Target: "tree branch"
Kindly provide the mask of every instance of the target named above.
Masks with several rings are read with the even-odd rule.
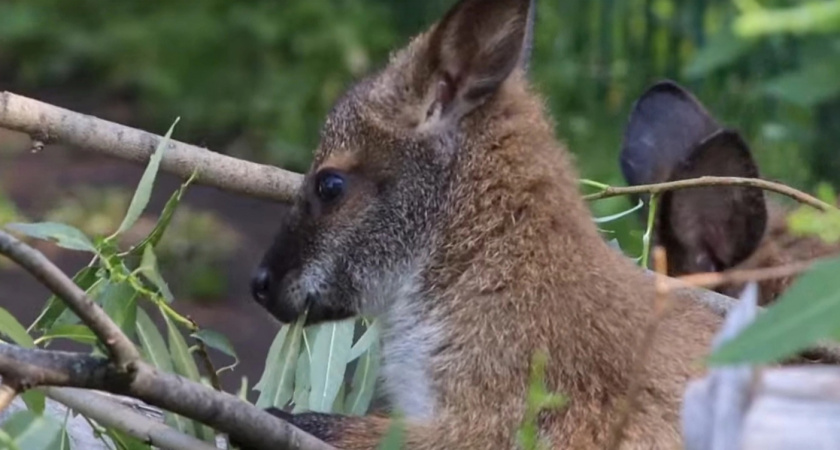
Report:
[[[112,357],[119,367],[125,367],[132,362],[140,358],[139,353],[134,345],[104,311],[101,307],[89,299],[85,293],[68,277],[41,253],[25,244],[9,234],[0,230],[0,253],[4,254],[27,270],[59,297],[63,299],[70,309],[85,322],[99,339],[108,349]]]
[[[165,373],[141,361],[132,362],[130,376],[115,368],[109,360],[81,353],[28,349],[0,342],[0,375],[14,379],[25,380],[28,387],[47,386],[60,386],[100,390],[136,398],[147,403],[201,422],[235,437],[237,441],[259,448],[278,448],[317,450],[334,450],[329,445],[230,394],[215,391],[203,385],[173,374]]]
[[[724,285],[746,283],[752,281],[762,281],[770,279],[781,278],[799,274],[807,270],[814,264],[822,259],[805,260],[783,265],[757,269],[742,269],[728,270],[721,272],[708,272],[691,274],[678,277],[681,281],[696,287],[701,287],[709,289]]]
[[[696,178],[661,183],[620,187],[609,186],[598,192],[584,196],[584,200],[588,201],[624,195],[639,194],[657,194],[662,192],[695,187],[722,186],[744,186],[755,187],[785,195],[794,199],[801,203],[811,206],[822,211],[836,210],[837,208],[808,194],[783,184],[756,178],[726,177],[704,176]]]
[[[156,447],[176,450],[212,450],[218,448],[196,438],[179,432],[159,421],[136,412],[130,407],[112,400],[100,393],[74,388],[45,387],[44,390],[47,396],[77,412],[107,427],[113,427],[124,431],[128,434]]]
[[[60,142],[78,147],[85,150],[116,157],[139,164],[145,165],[157,146],[160,136],[54,106],[8,92],[1,92],[0,97],[0,127],[26,133],[36,142],[45,143]],[[206,149],[172,140],[163,155],[160,167],[187,180],[196,169],[198,173],[196,182],[206,185],[258,198],[289,202],[302,179],[302,175],[275,167],[250,162],[213,152]]]

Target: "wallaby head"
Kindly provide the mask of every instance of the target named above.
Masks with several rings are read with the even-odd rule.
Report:
[[[645,325],[651,320],[654,291],[651,277],[603,241],[578,190],[578,179],[568,152],[558,143],[541,99],[530,89],[526,74],[534,14],[533,0],[460,0],[442,19],[392,56],[388,66],[352,87],[335,105],[323,127],[320,144],[291,211],[251,281],[254,297],[278,319],[288,323],[306,312],[309,324],[361,314],[383,317],[381,376],[388,401],[407,418],[404,449],[516,448],[516,430],[525,416],[531,358],[542,351],[550,358],[545,377],[547,388],[560,391],[571,399],[565,410],[544,412],[539,419],[540,433],[558,445],[584,449],[603,448],[630,379]],[[650,372],[642,376],[639,418],[626,429],[630,448],[666,448],[679,443],[678,409],[684,382],[702,369],[693,363],[704,353],[720,318],[679,298],[649,356]],[[385,418],[304,413],[283,417],[341,449],[375,449],[389,426]]]
[[[665,248],[668,254],[669,274],[675,276],[704,272],[713,272],[736,268],[763,268],[828,253],[829,248],[810,239],[794,239],[787,231],[785,219],[787,211],[776,203],[767,201],[761,189],[748,187],[714,186],[673,191],[661,195],[655,221],[653,241]],[[736,131],[724,128],[689,91],[671,81],[662,81],[650,87],[633,106],[626,129],[620,159],[622,172],[629,185],[649,184],[707,176],[759,177],[759,171],[747,144]],[[760,282],[760,304],[767,304],[791,284],[791,277]],[[743,285],[721,287],[718,291],[736,297]]]
[[[525,68],[529,55],[533,10],[528,1],[464,1],[446,15],[434,29],[414,39],[407,48],[393,56],[388,67],[357,84],[338,101],[326,119],[319,146],[291,212],[253,280],[253,293],[280,321],[289,322],[308,308],[309,323],[381,311],[415,272],[430,261],[430,250],[450,199],[456,163],[468,159],[463,150],[471,132],[465,129],[464,118],[489,101],[517,68]]]

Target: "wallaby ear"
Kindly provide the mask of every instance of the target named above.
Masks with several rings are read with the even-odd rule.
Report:
[[[671,191],[663,195],[657,221],[657,242],[664,246],[668,254],[669,274],[676,275],[708,271],[721,271],[735,266],[751,255],[761,242],[766,228],[768,215],[763,190],[754,187],[710,186]],[[731,176],[757,178],[760,174],[748,147],[738,133],[730,130],[720,130],[696,146],[685,161],[677,165],[668,181],[708,176]]]
[[[620,157],[621,170],[628,185],[651,184],[665,181],[680,162],[685,160],[698,143],[720,128],[716,121],[690,92],[672,81],[666,80],[657,83],[648,89],[634,104],[625,131]]]
[[[427,121],[456,121],[489,98],[509,76],[517,66],[525,63],[530,46],[529,23],[533,23],[532,10],[533,0],[462,0],[447,13],[435,27],[429,38],[427,60],[432,78],[433,99],[426,115]]]

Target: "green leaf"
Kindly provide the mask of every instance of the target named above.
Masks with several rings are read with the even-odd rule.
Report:
[[[8,337],[19,346],[29,348],[33,348],[35,345],[33,340],[26,330],[15,317],[4,308],[0,307],[0,334]]]
[[[345,403],[345,413],[362,416],[366,414],[369,408],[374,393],[380,362],[380,346],[378,341],[374,341],[358,362],[352,380],[350,393]]]
[[[269,356],[266,362],[266,368],[260,380],[255,387],[261,392],[255,405],[263,408],[275,406],[282,407],[290,400],[293,394],[295,369],[298,360],[303,331],[303,324],[305,320],[304,314],[292,325],[285,325],[278,334],[269,352]]]
[[[833,55],[833,58],[807,65],[801,69],[783,74],[764,83],[763,90],[771,96],[805,107],[812,107],[840,96],[840,77],[836,74],[840,73],[840,62],[837,55]]]
[[[172,359],[175,372],[195,382],[201,382],[199,370],[182,334],[177,327],[166,314],[162,311],[165,320],[167,325],[169,348]],[[194,429],[195,431],[194,435],[208,442],[214,441],[215,437],[213,430],[197,421],[192,421],[187,430]]]
[[[159,291],[166,301],[170,303],[175,299],[169,288],[167,283],[159,273],[157,261],[153,248],[147,245],[144,249],[140,267],[138,269]]]
[[[115,323],[130,339],[134,340],[136,329],[137,307],[137,301],[138,293],[128,281],[123,281],[116,283],[107,283],[101,299],[101,303],[103,308],[106,313]]]
[[[330,408],[344,380],[348,357],[352,343],[354,327],[354,319],[340,321],[330,322],[319,325],[319,330],[312,344],[311,370],[310,374],[312,386],[309,403],[310,410],[317,412],[330,412]]]
[[[144,211],[150,199],[153,185],[165,150],[169,143],[170,138],[175,126],[181,118],[177,118],[171,126],[164,137],[159,142],[155,151],[151,156],[148,164],[142,176],[123,221],[112,237],[120,234],[131,228]]]
[[[46,399],[44,392],[37,389],[29,389],[24,392],[20,395],[29,410],[39,415],[43,414],[45,409]]]
[[[237,358],[235,351],[231,342],[226,336],[216,331],[205,328],[193,333],[190,336],[201,341],[207,346],[220,351],[233,358]]]
[[[27,410],[18,412],[11,416],[3,425],[3,430],[10,436],[17,447],[22,450],[54,450],[58,445],[60,441],[62,428],[61,423],[49,415],[39,415]]]
[[[709,362],[713,365],[723,365],[741,363],[768,363],[775,362],[806,348],[820,339],[828,337],[840,330],[840,279],[837,275],[840,271],[840,257],[814,264],[810,270],[798,278],[796,282],[771,306],[748,327],[733,339],[722,346],[710,357]]]
[[[383,439],[378,447],[378,450],[401,450],[405,441],[405,428],[404,421],[401,416],[394,415]]]
[[[151,450],[151,445],[147,444],[136,438],[114,428],[109,427],[105,429],[105,434],[116,444],[120,450]]]
[[[140,345],[147,360],[153,365],[163,372],[171,373],[175,372],[172,359],[166,345],[163,337],[154,323],[148,315],[142,308],[138,308],[137,313],[137,334]],[[195,428],[192,423],[188,419],[173,413],[165,412],[165,420],[166,424],[193,436],[195,435]]]
[[[165,205],[158,221],[147,237],[129,251],[130,256],[138,254],[147,247],[156,247],[163,236],[171,221],[174,216],[175,211],[181,200],[188,186],[193,182],[196,177],[195,171],[188,180],[184,182],[176,192],[174,192]]]
[[[296,413],[308,410],[309,406],[309,398],[311,390],[310,375],[310,357],[308,352],[304,349],[299,355],[296,367],[295,374],[294,392],[292,400],[294,404],[293,413]]]
[[[148,315],[142,308],[138,308],[137,313],[137,334],[140,345],[149,363],[164,372],[170,373],[174,372],[172,361],[163,338],[157,327]]]
[[[48,301],[47,306],[33,324],[31,328],[36,331],[45,331],[52,327],[58,318],[68,309],[66,303],[53,294]],[[81,289],[88,292],[98,278],[97,275],[98,268],[87,266],[80,270],[73,278],[74,283]]]
[[[351,362],[362,355],[366,351],[369,349],[374,342],[378,341],[380,332],[379,327],[379,320],[373,320],[362,335],[351,348],[349,353],[347,363]]]
[[[69,324],[64,325],[58,325],[52,328],[39,339],[41,340],[68,339],[85,344],[92,345],[96,343],[98,339],[96,335],[86,325]]]
[[[76,228],[66,224],[52,222],[28,223],[11,223],[6,225],[7,229],[35,238],[50,241],[61,247],[73,250],[86,251],[95,253],[96,249],[90,239],[81,231]]]

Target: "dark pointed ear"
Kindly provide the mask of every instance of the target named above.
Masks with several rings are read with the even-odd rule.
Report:
[[[651,184],[665,181],[680,162],[686,159],[699,142],[721,128],[716,121],[690,92],[672,81],[664,80],[650,87],[634,104],[625,131],[620,157],[621,170],[628,185]]]
[[[671,191],[662,196],[657,222],[656,239],[659,244],[664,246],[668,254],[669,274],[676,275],[708,271],[721,271],[739,264],[754,252],[763,238],[768,216],[763,190],[754,187],[710,186]],[[708,176],[730,176],[758,178],[759,171],[747,145],[735,131],[721,130],[702,142],[694,148],[686,160],[677,166],[668,181]]]
[[[528,27],[532,0],[462,0],[448,12],[431,33],[426,56],[432,78],[431,91],[432,99],[426,114],[426,122],[449,121],[456,121],[493,95],[521,61],[529,46]]]

